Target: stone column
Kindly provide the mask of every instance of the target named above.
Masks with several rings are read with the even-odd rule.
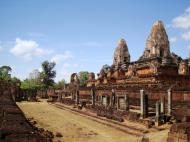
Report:
[[[60,102],[61,102],[61,97],[62,99],[61,95],[60,91],[59,93],[58,91],[58,97],[57,101]]]
[[[92,101],[92,105],[95,106],[95,102],[96,98],[95,91],[94,89],[91,89],[91,93]]]
[[[129,98],[126,94],[125,97],[126,109],[124,110],[129,111]]]
[[[105,97],[106,97],[106,108],[108,105],[108,97],[109,97],[107,93]]]
[[[103,105],[103,96],[101,94],[100,99],[100,105]]]
[[[144,106],[143,108],[144,103],[143,102],[144,94],[144,90],[140,90],[140,107],[141,117],[145,116],[144,115],[144,108],[143,110]]]
[[[71,94],[72,100],[74,100],[74,95],[73,90]]]
[[[119,96],[117,96],[117,111],[119,108]]]
[[[160,102],[158,100],[156,103],[156,117],[157,119],[160,115]]]
[[[161,100],[160,105],[160,109],[162,114],[165,114],[165,95],[161,95],[161,99],[159,100]]]
[[[170,89],[169,88],[167,92],[168,96],[168,107],[167,105],[168,109],[168,115],[171,115],[172,109],[172,90]]]
[[[156,112],[155,125],[158,126],[160,125],[160,102],[158,100],[156,103]]]
[[[115,103],[115,91],[116,90],[112,89],[111,102],[111,107],[113,107],[114,109]]]
[[[79,95],[79,91],[77,89],[76,94],[76,98],[75,96],[76,100],[76,104],[79,105],[79,98],[80,100]]]
[[[141,91],[140,89],[140,102],[141,116],[142,118],[146,118],[148,115],[148,97],[149,96],[145,95],[143,88]]]

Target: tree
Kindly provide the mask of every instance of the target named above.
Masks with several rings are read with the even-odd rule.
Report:
[[[64,87],[66,83],[67,82],[63,79],[64,80],[58,81],[58,82],[54,84],[54,87],[57,89],[64,89]]]
[[[22,81],[21,84],[21,88],[24,89],[28,89],[37,90],[45,87],[43,85],[41,82],[40,84],[35,82],[30,81],[29,79],[26,79]]]
[[[1,67],[0,68],[0,78],[4,80],[10,80],[11,78],[11,74],[10,73],[12,70],[13,69],[9,66],[3,66]]]
[[[53,86],[54,84],[54,79],[56,76],[56,72],[57,71],[53,70],[56,64],[55,62],[44,61],[42,64],[42,71],[40,75],[40,77],[46,89],[50,86]]]
[[[21,84],[21,88],[24,89],[30,89],[31,87],[28,79],[26,79],[22,81]]]
[[[40,73],[38,69],[36,69],[32,71],[29,75],[29,80],[37,83],[40,82]]]
[[[30,83],[30,84],[34,84],[38,86],[42,86],[42,83],[40,74],[41,74],[38,69],[33,70],[30,74],[29,72],[29,78],[28,79]]]
[[[11,80],[15,85],[20,86],[21,84],[20,78],[19,80],[17,77],[13,77],[12,79],[11,77]]]
[[[110,67],[110,66],[106,64],[102,66],[102,70],[104,70],[104,72],[107,72]]]
[[[88,78],[88,72],[86,71],[82,71],[78,73],[78,75],[80,82],[80,86],[86,86]]]

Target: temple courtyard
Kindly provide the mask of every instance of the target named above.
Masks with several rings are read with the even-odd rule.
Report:
[[[37,122],[36,126],[54,132],[52,133],[60,132],[64,137],[55,137],[52,141],[59,142],[57,141],[66,142],[98,142],[96,141],[105,142],[124,142],[128,141],[133,142],[140,142],[143,136],[138,133],[136,135],[128,133],[132,130],[124,129],[120,126],[111,122],[101,120],[97,118],[82,114],[78,114],[81,112],[76,112],[71,109],[67,108],[62,109],[61,107],[58,107],[54,104],[47,103],[47,100],[41,100],[41,102],[21,102],[17,103],[18,105],[24,113],[27,118],[32,119]],[[145,135],[145,137],[148,137],[151,142],[161,142],[166,141],[168,134],[168,129],[163,130],[149,130]],[[144,126],[133,124],[130,122],[128,122],[129,128],[133,125],[137,128],[143,130],[147,130]],[[126,122],[122,122],[121,124],[125,125]]]

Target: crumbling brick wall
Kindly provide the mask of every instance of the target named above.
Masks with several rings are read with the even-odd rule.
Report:
[[[13,87],[11,83],[7,82],[0,81],[0,91],[1,89],[0,96],[0,141],[3,142],[50,142],[53,140],[44,137],[29,123],[22,112],[18,107],[15,102],[14,99],[15,92],[11,92],[11,87]]]

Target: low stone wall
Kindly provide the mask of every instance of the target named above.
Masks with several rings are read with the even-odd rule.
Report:
[[[37,90],[33,89],[22,89],[20,95],[21,100],[30,101],[37,101],[36,97],[37,95]]]
[[[63,103],[67,105],[74,105],[75,103],[75,101],[70,98],[63,98],[62,100],[61,98],[61,103]]]
[[[10,90],[11,85],[7,83],[4,83],[4,85],[1,81],[0,88],[1,92],[0,93],[0,141],[3,142],[51,142],[52,140],[48,138],[46,138],[39,133],[37,129],[30,124],[25,117],[23,113],[18,107],[13,99],[15,95],[10,93],[15,93],[10,91],[11,89]]]

